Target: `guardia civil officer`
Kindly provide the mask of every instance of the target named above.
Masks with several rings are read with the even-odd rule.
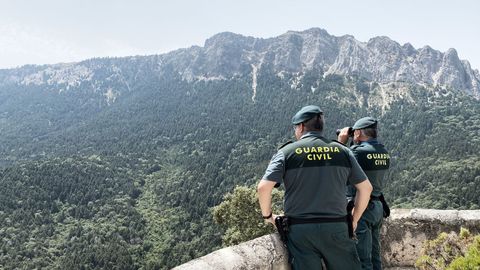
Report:
[[[357,206],[353,218],[353,227],[355,227],[369,201],[372,188],[371,184],[348,148],[337,142],[326,139],[322,135],[324,123],[323,111],[317,106],[310,105],[303,108],[294,115],[292,121],[297,141],[284,145],[272,158],[264,176],[258,185],[259,201],[263,218],[268,222],[274,223],[275,216],[271,209],[271,192],[275,185],[285,184],[284,214],[289,220],[289,229],[287,245],[291,265],[294,270],[303,269],[322,269],[322,258],[328,270],[353,270],[362,268],[355,247],[355,242],[350,237],[348,232],[345,191],[346,184],[350,183],[357,189],[357,194],[355,202]]]
[[[390,158],[388,153],[384,146],[377,141],[377,120],[371,117],[365,117],[358,120],[351,129],[353,130],[353,140],[354,144],[351,149],[355,157],[373,185],[373,189],[370,201],[357,226],[356,233],[358,240],[357,249],[362,265],[362,269],[382,269],[381,261],[380,242],[380,236],[379,236],[383,218],[389,215],[389,210],[382,193],[383,182],[390,163]],[[338,136],[338,141],[344,143],[348,141],[349,136],[348,127],[341,130]],[[352,198],[356,196],[355,189],[351,186],[347,186],[347,197]]]

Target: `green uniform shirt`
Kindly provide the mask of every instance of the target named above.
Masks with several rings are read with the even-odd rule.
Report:
[[[383,180],[386,173],[389,168],[390,164],[390,157],[387,150],[375,139],[373,139],[365,142],[361,142],[359,145],[355,145],[351,147],[352,152],[360,165],[368,177],[373,187],[372,196],[380,196],[382,192],[383,188]],[[347,197],[355,197],[355,190],[351,185],[347,189]]]
[[[284,207],[286,216],[297,218],[336,217],[346,216],[345,186],[348,184],[355,185],[367,179],[367,177],[348,148],[339,143],[323,138],[319,132],[310,132],[303,135],[300,140],[283,147],[274,155],[262,179],[285,184],[285,196]]]

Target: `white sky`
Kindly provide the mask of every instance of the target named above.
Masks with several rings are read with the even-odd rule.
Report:
[[[329,1],[313,0],[161,0],[0,0],[0,68],[7,68],[30,64],[47,64],[79,61],[94,57],[160,54],[194,45],[203,45],[206,39],[217,33],[227,31],[250,36],[266,38],[280,35],[290,30],[302,31],[314,27],[321,27],[336,36],[350,34],[364,43],[374,36],[387,36],[401,44],[409,42],[417,49],[426,45],[443,52],[450,48],[457,48],[460,58],[468,60],[474,69],[480,69],[480,0],[333,0]]]

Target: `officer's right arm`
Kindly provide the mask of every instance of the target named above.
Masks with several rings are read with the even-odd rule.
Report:
[[[274,187],[275,187],[282,183],[283,177],[285,170],[285,157],[282,151],[278,151],[272,158],[264,175],[262,179],[257,186],[257,190],[259,198],[259,203],[263,217],[271,215],[273,216],[266,221],[270,222],[275,225],[274,222],[275,215],[273,215],[271,207],[271,193]]]
[[[265,220],[271,223],[274,224],[274,218],[271,207],[271,193],[276,183],[272,181],[262,179],[259,183],[257,187],[258,196],[259,198],[259,202],[262,214],[263,217],[271,216]]]
[[[373,188],[371,184],[366,175],[360,166],[355,158],[353,153],[349,149],[348,154],[349,159],[352,166],[350,175],[348,180],[351,185],[355,186],[356,190],[355,203],[354,201],[355,206],[353,212],[353,226],[355,231],[357,223],[368,205]]]
[[[368,205],[370,199],[370,195],[373,189],[372,185],[368,179],[365,179],[365,180],[357,184],[355,184],[356,190],[357,188],[355,199],[355,206],[353,212],[353,229],[355,230],[358,222],[362,215]]]

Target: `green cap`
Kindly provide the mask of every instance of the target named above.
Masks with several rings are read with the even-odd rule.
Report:
[[[369,128],[375,128],[377,125],[377,120],[371,117],[364,117],[355,122],[354,126],[351,128],[354,130]]]
[[[313,105],[309,105],[304,107],[295,114],[292,119],[292,124],[297,125],[306,121],[309,120],[315,116],[319,114],[323,114],[323,111],[317,106]]]

